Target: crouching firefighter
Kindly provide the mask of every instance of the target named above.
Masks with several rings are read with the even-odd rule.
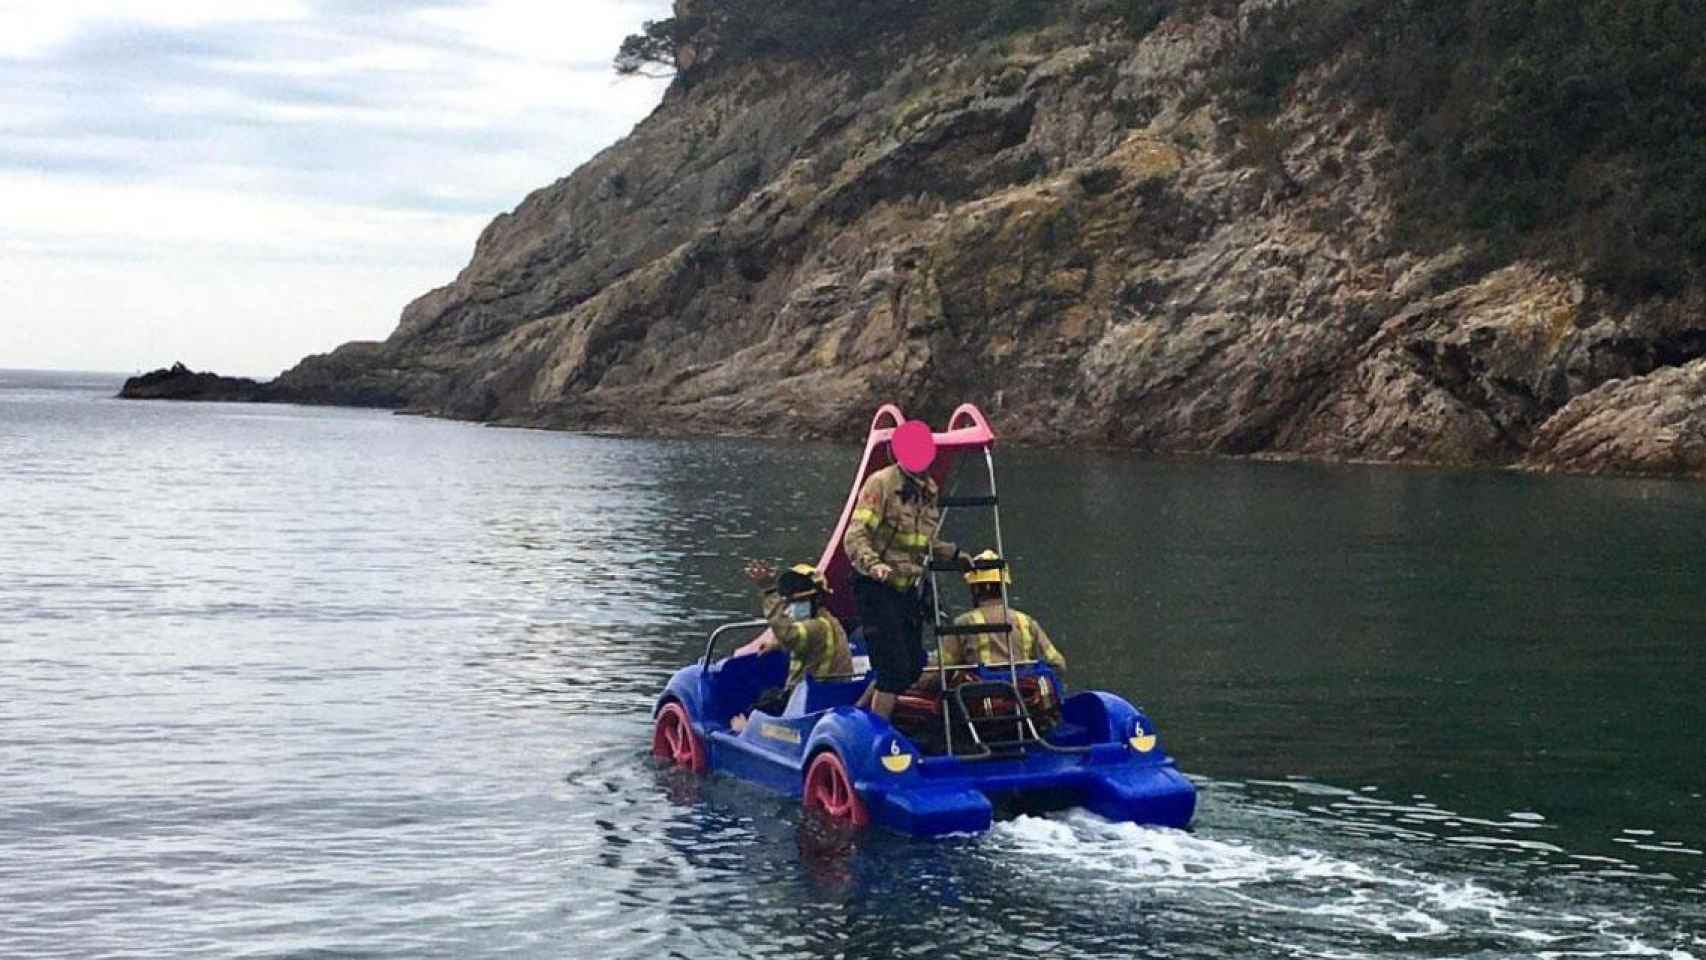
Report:
[[[784,688],[763,691],[752,709],[775,715],[782,713],[792,692],[807,674],[820,678],[849,675],[854,671],[846,632],[836,617],[823,607],[823,600],[830,590],[824,577],[810,564],[800,563],[778,575],[768,563],[754,560],[747,564],[744,575],[760,589],[762,610],[770,626],[769,633],[738,649],[735,655],[757,655],[784,648],[790,655],[790,668]],[[731,728],[740,732],[747,722],[745,713],[731,719]]]
[[[966,586],[971,594],[972,609],[953,619],[960,626],[983,626],[987,624],[1012,624],[1010,630],[958,635],[943,639],[942,652],[953,663],[977,663],[986,667],[1006,667],[1011,662],[1029,668],[1030,663],[1045,662],[1058,674],[1066,674],[1066,660],[1037,619],[1007,602],[1007,590],[1013,586],[1013,575],[996,551],[984,551],[972,560],[972,569],[966,572]],[[1026,711],[1043,734],[1059,722],[1059,694],[1046,676],[1027,671],[1018,678],[1018,696],[1024,697]],[[972,679],[971,674],[960,674],[961,679]],[[949,675],[949,685],[954,685],[955,675]],[[1009,703],[1003,714],[1013,708]]]
[[[957,626],[1006,623],[1013,625],[1011,631],[949,636],[943,640],[943,649],[950,665],[972,663],[1004,666],[1011,662],[1044,661],[1058,673],[1065,673],[1066,661],[1040,623],[1034,618],[1005,602],[1004,587],[1011,588],[1011,573],[995,550],[985,550],[973,559],[973,569],[964,575],[975,608],[955,618]]]
[[[895,429],[889,442],[894,463],[871,474],[862,486],[843,538],[843,548],[855,572],[852,588],[865,643],[876,677],[857,704],[888,720],[892,715],[896,696],[906,691],[919,678],[926,661],[921,635],[924,616],[919,587],[931,558],[970,565],[970,559],[951,543],[936,539],[941,518],[938,485],[927,473],[937,453],[930,427],[921,421],[908,421]]]
[[[1011,630],[949,635],[940,641],[948,669],[939,673],[933,651],[926,672],[914,692],[923,697],[934,696],[944,681],[948,689],[980,679],[970,667],[1006,668],[1015,664],[1019,672],[1017,688],[1039,733],[1045,733],[1060,721],[1060,694],[1050,679],[1029,669],[1033,663],[1045,663],[1059,675],[1065,675],[1066,661],[1039,621],[1007,603],[1004,590],[1012,585],[1010,570],[994,550],[985,550],[972,559],[973,568],[964,575],[974,607],[954,620],[957,626],[980,626],[1008,623]],[[967,707],[973,718],[1012,714],[1014,707],[1009,698],[974,700]],[[1005,678],[1005,668],[995,673]]]

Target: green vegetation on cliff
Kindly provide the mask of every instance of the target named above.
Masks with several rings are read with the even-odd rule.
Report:
[[[644,23],[641,32],[626,38],[615,60],[618,73],[646,72],[653,67],[678,72],[690,83],[697,71],[763,56],[802,58],[852,58],[882,50],[884,42],[901,34],[919,40],[976,39],[1039,27],[1058,20],[1073,4],[1044,0],[799,0],[780,3],[769,0],[687,0],[677,3],[678,16]],[[1112,9],[1104,2],[1097,10]],[[700,51],[716,53],[706,58]]]
[[[1222,79],[1250,111],[1277,109],[1298,72],[1351,50],[1331,67],[1341,93],[1389,112],[1390,133],[1402,150],[1396,178],[1409,240],[1433,246],[1464,236],[1480,237],[1494,256],[1537,255],[1582,269],[1589,279],[1615,291],[1636,296],[1680,292],[1706,262],[1706,111],[1706,3],[1690,0],[1332,0],[1282,7],[1252,18],[1252,35]]]
[[[1706,264],[1706,22],[1706,0],[1310,0],[1270,6],[1223,0],[854,0],[804,0],[783,4],[753,0],[702,0],[681,5],[683,17],[652,23],[625,43],[617,67],[631,72],[653,63],[681,69],[683,79],[757,56],[861,58],[904,36],[911,45],[965,42],[1056,24],[1142,37],[1171,18],[1193,21],[1212,16],[1235,22],[1244,39],[1209,76],[1203,91],[1252,125],[1283,109],[1295,81],[1308,70],[1324,69],[1336,94],[1384,113],[1399,154],[1390,179],[1399,200],[1401,243],[1431,250],[1468,240],[1492,263],[1529,255],[1578,270],[1601,287],[1626,296],[1673,295],[1696,282]]]

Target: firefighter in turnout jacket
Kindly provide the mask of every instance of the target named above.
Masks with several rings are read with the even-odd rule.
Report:
[[[1044,661],[1058,673],[1065,673],[1066,661],[1041,625],[1032,617],[1010,606],[1004,608],[1002,584],[1011,585],[1010,573],[1005,566],[996,567],[1001,558],[992,550],[986,550],[973,559],[976,568],[964,575],[976,608],[956,618],[957,625],[979,625],[1003,622],[1004,613],[1010,616],[1012,631],[949,636],[943,639],[942,648],[950,666],[961,664],[1006,664],[1011,661]]]
[[[736,651],[736,655],[757,655],[784,648],[790,654],[790,667],[784,689],[763,692],[753,708],[774,715],[781,714],[794,687],[808,674],[818,678],[850,675],[854,670],[846,632],[835,616],[822,606],[823,597],[830,591],[824,578],[811,564],[798,564],[778,575],[770,565],[761,561],[750,561],[744,573],[761,591],[761,606],[771,631]],[[745,727],[745,714],[731,719],[731,727],[738,731]]]
[[[852,590],[876,679],[858,703],[886,719],[891,717],[896,696],[909,688],[919,677],[926,662],[921,636],[923,614],[918,585],[927,574],[929,559],[958,560],[968,568],[971,560],[952,544],[935,539],[941,517],[938,486],[927,472],[935,457],[935,443],[929,427],[921,421],[909,421],[896,428],[890,442],[895,463],[871,474],[862,487],[843,538],[843,547],[855,571]]]
[[[913,692],[932,697],[944,681],[948,689],[978,678],[970,671],[952,669],[966,666],[1007,667],[1009,663],[1024,664],[1017,669],[1028,672],[1029,662],[1042,661],[1063,676],[1067,662],[1037,620],[1003,602],[1003,584],[1011,585],[1011,576],[996,551],[986,550],[973,559],[973,569],[964,574],[975,608],[955,618],[956,626],[966,626],[1011,623],[1012,630],[945,636],[940,643],[949,670],[938,673],[934,651],[930,656],[927,671]],[[1018,679],[1018,689],[1039,732],[1044,734],[1059,721],[1059,695],[1047,677],[1027,675]],[[1011,707],[991,707],[985,700],[985,709],[1007,713]],[[973,704],[973,716],[980,716]]]

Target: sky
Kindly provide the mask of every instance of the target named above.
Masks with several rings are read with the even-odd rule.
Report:
[[[0,367],[138,372],[179,362],[224,374],[271,377],[303,357],[354,339],[383,339],[408,301],[455,278],[485,224],[626,134],[655,106],[664,88],[659,80],[616,77],[609,64],[623,36],[669,11],[667,0],[0,0]]]

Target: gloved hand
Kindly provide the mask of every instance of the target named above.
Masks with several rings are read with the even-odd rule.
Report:
[[[875,564],[871,567],[869,572],[872,578],[884,583],[887,583],[893,575],[893,570],[886,564],[880,562]]]
[[[963,572],[970,572],[975,569],[974,557],[963,549],[956,554],[956,561]]]
[[[761,560],[749,560],[744,569],[745,576],[756,586],[763,588],[768,588],[776,582],[776,571],[770,564]]]

